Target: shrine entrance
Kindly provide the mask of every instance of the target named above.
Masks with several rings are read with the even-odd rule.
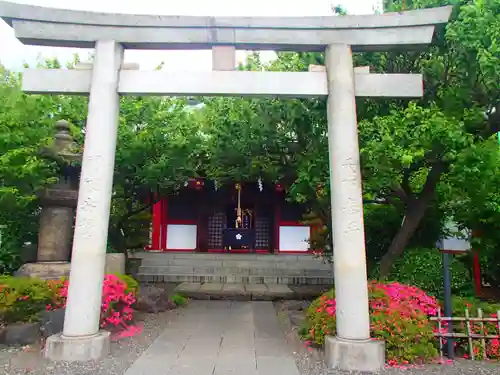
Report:
[[[25,44],[50,46],[95,48],[95,57],[92,63],[73,70],[49,69],[25,69],[23,76],[23,90],[29,93],[90,95],[72,255],[71,272],[63,335],[49,336],[44,353],[51,359],[89,360],[104,357],[109,349],[109,332],[99,331],[99,321],[117,133],[120,95],[144,95],[211,96],[215,95],[303,97],[327,97],[328,137],[334,249],[334,269],[336,300],[336,337],[326,337],[326,357],[329,365],[343,370],[376,371],[384,367],[384,342],[370,340],[370,326],[361,183],[355,97],[419,97],[423,95],[421,74],[372,74],[364,68],[354,69],[352,51],[387,51],[396,48],[410,49],[427,45],[432,41],[435,25],[447,23],[453,7],[447,7],[365,16],[276,18],[270,17],[199,17],[109,14],[44,8],[1,1],[0,16],[14,29],[16,37]],[[124,51],[128,49],[211,49],[213,54],[213,72],[187,72],[141,71],[137,66],[123,63]],[[311,72],[261,72],[235,71],[235,49],[287,51],[316,51],[325,53],[325,66]]]
[[[162,197],[153,206],[151,244],[145,250],[150,251],[175,252],[244,253],[277,254],[311,254],[310,239],[317,226],[303,222],[306,207],[287,201],[285,192],[280,184],[265,184],[261,181],[250,182],[227,183],[221,186],[216,186],[213,181],[193,180],[175,195]]]

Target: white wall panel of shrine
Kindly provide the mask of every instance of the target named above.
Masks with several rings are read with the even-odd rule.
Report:
[[[197,246],[197,225],[179,224],[168,224],[166,228],[167,228],[167,239],[166,244],[167,250],[195,250]]]

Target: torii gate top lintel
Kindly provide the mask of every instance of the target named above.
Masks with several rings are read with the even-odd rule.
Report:
[[[306,17],[216,17],[139,15],[104,13],[58,9],[0,1],[0,17],[13,27],[17,38],[24,44],[69,47],[93,48],[96,40],[115,40],[130,49],[208,49],[218,45],[231,45],[238,49],[308,51],[324,51],[326,45],[337,43],[351,44],[353,51],[379,51],[395,48],[410,48],[431,43],[435,25],[447,23],[452,10],[451,6],[377,15]]]

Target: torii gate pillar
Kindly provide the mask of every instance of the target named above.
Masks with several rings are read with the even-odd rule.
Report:
[[[327,114],[328,124],[328,138],[331,198],[334,251],[333,255],[336,305],[336,337],[327,336],[325,342],[326,359],[330,368],[355,369],[359,371],[376,371],[384,366],[385,346],[383,341],[370,340],[370,325],[363,213],[362,192],[355,97],[354,71],[351,48],[347,45],[336,44],[327,46],[325,53],[325,63],[327,72],[328,88]]]
[[[109,351],[109,331],[99,331],[102,291],[104,275],[110,208],[112,192],[119,111],[119,96],[117,92],[119,73],[122,66],[124,52],[122,46],[114,40],[96,41],[95,50],[95,59],[93,63],[86,128],[84,153],[81,174],[73,245],[69,287],[63,334],[49,337],[46,344],[46,352],[51,358],[60,359],[84,360],[102,357],[102,353]]]

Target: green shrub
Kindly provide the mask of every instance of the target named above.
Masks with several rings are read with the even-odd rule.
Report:
[[[440,298],[443,294],[443,273],[441,253],[435,248],[413,248],[405,251],[402,257],[397,260],[388,278],[390,280],[397,281],[404,284],[413,285],[423,290],[433,296]],[[450,268],[452,291],[453,295],[465,296],[472,295],[473,291],[473,285],[469,271],[460,259],[458,255],[450,256]]]
[[[117,273],[116,276],[127,285],[126,293],[127,292],[133,292],[134,295],[138,295],[137,294],[139,290],[139,282],[134,279],[134,278],[130,276],[125,274],[121,274]]]
[[[0,276],[0,321],[4,324],[9,324],[21,322],[33,322],[38,320],[41,312],[45,310],[47,305],[52,301],[52,293],[46,281],[32,278],[22,278],[6,276]]]
[[[500,303],[492,303],[480,300],[476,298],[472,297],[452,297],[452,313],[458,315],[463,316],[467,308],[470,313],[476,313],[480,308],[485,315],[496,314],[500,309]]]
[[[15,247],[15,244],[10,241],[3,240],[0,249],[0,275],[10,275],[14,273],[22,264],[20,253],[20,249]],[[2,230],[0,227],[0,231]]]
[[[437,343],[434,337],[433,325],[429,319],[429,315],[436,315],[439,308],[437,301],[418,288],[396,283],[388,283],[370,282],[369,287],[370,315],[371,321],[371,335],[376,339],[383,339],[386,344],[386,357],[389,364],[401,364],[426,362],[438,356]],[[324,344],[325,336],[336,334],[336,302],[333,290],[324,294],[314,301],[307,310],[305,327],[301,330],[307,332],[303,338],[318,345]]]
[[[182,307],[187,305],[187,299],[181,295],[177,294],[175,294],[171,297],[171,301],[177,306]]]

